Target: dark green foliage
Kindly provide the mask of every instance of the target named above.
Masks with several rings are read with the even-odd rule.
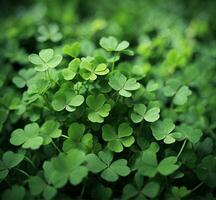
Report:
[[[83,1],[79,0],[51,1],[22,0],[18,1],[3,1],[0,5],[0,23],[1,27],[0,40],[0,187],[0,199],[7,200],[60,200],[146,200],[150,199],[169,200],[215,200],[216,176],[216,74],[215,9],[216,5],[215,1],[141,0],[129,0],[119,1],[109,0]]]

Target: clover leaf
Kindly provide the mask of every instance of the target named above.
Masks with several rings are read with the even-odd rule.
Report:
[[[190,142],[194,144],[198,142],[202,136],[203,134],[201,130],[196,128],[190,127],[192,126],[185,124],[180,125],[177,129],[178,134],[179,133],[178,139],[181,140],[185,139],[185,138],[189,140]]]
[[[12,144],[16,146],[18,146],[22,145],[22,148],[29,148],[34,150],[39,148],[43,143],[43,137],[42,137],[38,134],[40,133],[39,131],[40,129],[37,123],[32,123],[25,126],[24,129],[20,129],[20,128],[13,131],[11,135],[10,142]]]
[[[103,129],[102,137],[104,140],[104,141],[108,142],[108,147],[110,150],[118,153],[123,151],[124,147],[130,147],[135,141],[134,137],[132,136],[133,130],[128,124],[124,122],[119,125],[117,133],[116,132],[114,128],[110,125],[108,124],[104,125],[102,129]]]
[[[61,111],[65,109],[69,112],[72,112],[76,110],[76,108],[80,106],[84,101],[84,97],[81,95],[79,95],[75,94],[73,89],[71,85],[69,84],[63,84],[59,90],[54,94],[53,99],[51,104],[55,111]]]
[[[69,180],[72,185],[77,185],[82,182],[82,180],[86,177],[88,173],[88,169],[82,164],[86,161],[86,156],[84,152],[80,150],[76,149],[72,149],[66,153],[60,153],[57,157],[53,157],[50,161],[46,161],[43,166],[45,173],[46,178],[50,181],[47,181],[52,184],[56,187],[63,187],[68,181]]]
[[[154,181],[150,181],[144,185],[142,183],[141,188],[132,184],[128,184],[123,188],[123,192],[122,199],[124,200],[128,200],[132,198],[141,199],[146,199],[146,197],[151,198],[151,199],[156,197],[158,195],[160,188],[160,184]]]
[[[179,105],[183,105],[187,102],[188,98],[192,93],[190,89],[185,85],[181,86],[181,82],[179,80],[171,79],[167,81],[166,85],[163,90],[165,96],[170,97],[174,96],[173,101],[174,104]]]
[[[57,24],[50,24],[47,26],[40,26],[38,29],[39,37],[38,35],[37,40],[40,42],[44,42],[48,40],[51,40],[53,42],[57,42],[61,40],[62,39],[62,35],[59,31],[59,28]]]
[[[87,157],[87,166],[88,170],[94,173],[98,173],[101,172],[101,177],[106,180],[110,182],[114,182],[118,180],[119,176],[126,176],[130,173],[130,169],[127,165],[127,160],[123,159],[119,159],[113,162],[113,156],[110,152],[106,151],[100,151],[98,155],[98,156],[94,154],[88,154]]]
[[[60,137],[62,132],[60,128],[59,130],[60,125],[59,122],[57,122],[53,120],[49,120],[47,121],[41,126],[40,131],[40,136],[44,137],[43,138],[43,144],[46,145],[50,143],[51,143],[51,142],[53,138],[57,138]]]
[[[95,66],[95,64],[85,60],[83,60],[80,65],[80,72],[79,72],[81,76],[84,80],[93,80],[97,79],[97,75],[105,75],[109,73],[109,69],[108,69],[106,64],[105,63],[101,63]]]
[[[5,190],[2,196],[2,200],[14,199],[19,200],[24,200],[24,199],[26,192],[24,187],[20,185],[14,185],[9,189]]]
[[[192,93],[190,89],[186,86],[182,86],[177,92],[174,97],[173,102],[174,104],[179,105],[183,105],[187,102],[188,98],[188,95],[189,97]]]
[[[2,157],[2,160],[0,160],[0,182],[6,178],[9,172],[9,170],[15,167],[21,163],[23,161],[24,157],[24,153],[15,153],[11,151],[8,151],[4,153]]]
[[[137,80],[133,78],[127,79],[123,74],[119,73],[115,73],[114,75],[110,76],[109,80],[109,84],[114,90],[118,91],[118,93],[122,96],[126,97],[130,97],[132,96],[131,91],[132,91],[136,90],[140,88],[140,84],[135,81]]]
[[[19,88],[22,88],[26,86],[28,81],[33,77],[34,77],[36,71],[34,69],[30,68],[31,69],[21,69],[16,76],[14,76],[12,80],[15,85]]]
[[[172,194],[176,197],[180,198],[181,199],[187,196],[191,193],[191,190],[189,190],[184,186],[177,187],[175,186],[170,190],[172,190]]]
[[[196,173],[199,179],[205,183],[210,187],[212,188],[216,187],[216,181],[215,183],[216,175],[216,157],[212,155],[208,155],[202,159],[200,164],[199,164],[197,168]]]
[[[165,119],[163,120],[157,121],[157,122],[151,125],[151,127],[152,133],[155,139],[158,140],[164,140],[165,143],[169,144],[175,142],[175,138],[173,134],[170,133],[175,129],[175,125],[171,119]]]
[[[131,118],[134,123],[138,123],[144,120],[148,121],[149,122],[154,122],[158,120],[159,118],[159,116],[160,108],[156,107],[150,108],[147,112],[147,109],[145,105],[143,104],[135,104],[135,105],[131,114]]]
[[[80,53],[80,49],[81,47],[79,42],[74,42],[74,43],[67,45],[65,45],[63,50],[65,54],[66,54],[72,57],[76,58]]]
[[[63,150],[66,152],[73,148],[81,149],[82,150],[87,152],[91,150],[93,146],[93,135],[89,133],[84,134],[85,130],[85,126],[84,124],[76,123],[77,122],[73,123],[69,126],[68,133],[69,138],[68,139],[64,141],[63,146]]]
[[[70,62],[67,68],[66,68],[62,70],[62,74],[65,80],[70,80],[74,79],[74,78],[76,75],[78,71],[80,63],[80,59],[78,58],[76,58]]]
[[[53,197],[56,195],[57,191],[56,188],[46,183],[41,177],[37,176],[31,176],[28,181],[29,187],[30,188],[30,192],[33,196],[37,196],[41,194],[42,192],[43,196],[43,199],[49,200],[54,198]]]
[[[179,168],[179,165],[176,164],[177,160],[177,157],[173,156],[169,156],[171,157],[167,157],[162,160],[159,164],[157,168],[158,172],[165,176],[169,175],[171,174]]]
[[[58,65],[59,65],[62,59],[62,56],[59,54],[54,54],[54,50],[49,48],[50,49],[44,49],[39,52],[39,55],[35,54],[33,54],[29,55],[29,61],[35,65],[36,65],[35,70],[38,71],[45,71],[49,69],[54,68]]]
[[[99,43],[101,47],[108,51],[117,51],[117,52],[125,50],[127,47],[128,49],[129,43],[126,41],[121,41],[119,44],[116,38],[111,36],[107,37],[105,37],[101,38]]]
[[[105,103],[106,101],[106,99],[104,95],[103,94],[99,94],[95,96],[93,95],[89,95],[86,99],[86,103],[88,106],[89,107],[88,112],[88,119],[92,122],[101,123],[105,120],[103,119],[108,116],[111,109],[111,108],[110,104]]]

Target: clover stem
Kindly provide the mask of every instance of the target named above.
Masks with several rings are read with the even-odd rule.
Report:
[[[23,158],[30,163],[33,167],[34,168],[36,169],[36,167],[32,160],[26,156]]]
[[[29,178],[30,176],[28,173],[23,170],[22,170],[18,168],[13,168],[23,174]]]
[[[56,150],[60,153],[61,153],[61,151],[52,139],[52,144]]]
[[[69,136],[67,136],[63,134],[61,136],[65,138],[69,139]]]
[[[177,157],[178,159],[184,149],[187,142],[187,139],[185,139],[178,154]]]
[[[191,193],[198,189],[199,188],[205,183],[202,182],[200,183],[191,190]]]
[[[86,186],[86,181],[84,184],[80,195],[82,199]]]
[[[112,71],[114,70],[115,61],[117,54],[117,52],[115,52],[112,64],[111,72]]]

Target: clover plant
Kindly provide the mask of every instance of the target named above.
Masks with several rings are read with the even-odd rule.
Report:
[[[215,14],[216,2],[211,0],[201,1],[165,1],[155,0],[135,1],[131,0],[117,1],[113,0],[105,1],[83,1],[79,0],[51,1],[17,1],[7,0],[0,3],[0,81],[0,200],[151,200],[216,200],[216,94],[216,82],[215,75],[216,69]]]

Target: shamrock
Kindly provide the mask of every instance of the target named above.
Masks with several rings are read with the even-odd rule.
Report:
[[[212,155],[207,155],[209,156],[204,157],[201,162],[198,166],[196,172],[197,175],[199,179],[208,185],[209,187],[214,188],[216,187],[216,181],[215,183],[216,177],[216,157]]]
[[[177,133],[170,133],[175,129],[175,125],[171,119],[163,119],[165,120],[161,120],[151,125],[151,127],[152,133],[155,139],[158,140],[164,140],[164,141],[166,144],[170,144],[174,142],[175,142],[175,134]]]
[[[73,89],[71,85],[66,83],[67,84],[63,84],[59,90],[54,94],[52,102],[52,107],[53,107],[55,111],[61,111],[65,109],[69,112],[72,112],[76,110],[76,107],[79,107],[84,101],[84,97],[81,95],[79,95],[75,94]]]
[[[31,54],[29,57],[29,61],[35,65],[36,65],[35,71],[45,71],[49,69],[54,68],[61,62],[62,58],[62,56],[58,54],[55,55],[54,52],[54,50],[49,48],[50,49],[44,49],[39,52],[39,55],[35,54]]]
[[[80,44],[79,42],[77,42],[67,45],[65,45],[63,50],[65,54],[69,55],[70,56],[75,58],[79,55],[80,51],[80,47],[81,49]]]
[[[184,86],[181,86],[181,82],[177,80],[173,79],[171,79],[167,81],[166,85],[163,90],[165,96],[171,97],[174,96],[173,101],[174,104],[179,105],[183,105],[187,102],[188,98],[188,96],[190,96],[192,92],[191,91],[188,87],[189,86],[182,85]]]
[[[85,151],[89,151],[92,149],[93,145],[93,135],[89,133],[84,134],[85,130],[85,126],[84,124],[76,123],[76,122],[71,124],[68,130],[68,134],[69,138],[68,139],[64,141],[63,146],[63,150],[66,152],[73,148],[81,149],[81,150]]]
[[[132,136],[133,130],[128,124],[124,122],[125,123],[121,123],[118,128],[118,133],[116,133],[116,132],[112,126],[108,124],[104,125],[102,129],[103,129],[102,137],[107,143],[108,141],[108,147],[110,150],[118,153],[123,151],[124,147],[130,147],[135,141],[134,137]]]
[[[152,80],[150,80],[147,85],[146,88],[147,91],[150,92],[156,91],[159,87],[159,84],[156,82]]]
[[[88,61],[85,61],[85,60],[81,62],[80,67],[80,72],[79,72],[82,78],[86,80],[93,80],[97,79],[97,75],[107,75],[105,74],[109,73],[109,69],[108,69],[106,64],[105,63],[101,63],[95,66],[95,64]]]
[[[8,174],[10,169],[14,168],[16,166],[23,161],[24,157],[24,154],[22,153],[15,153],[11,151],[8,151],[4,153],[2,157],[2,160],[0,160],[0,183]]]
[[[186,124],[182,124],[177,128],[178,138],[180,140],[187,139],[192,143],[194,144],[198,142],[202,136],[203,134],[201,130],[199,129],[194,128]]]
[[[5,190],[2,196],[2,200],[16,199],[17,200],[24,200],[25,194],[26,194],[25,189],[23,186],[19,185],[14,185],[9,189]]]
[[[141,175],[146,176],[151,178],[155,176],[157,173],[158,171],[161,175],[166,176],[167,176],[171,174],[176,171],[179,167],[179,166],[180,165],[176,164],[177,160],[177,157],[173,156],[170,156],[166,157],[158,163],[157,158],[157,154],[158,149],[154,149],[151,145],[149,148],[143,151],[141,155],[136,161],[135,165]]]
[[[86,159],[87,161],[87,166],[88,170],[94,173],[97,173],[102,172],[101,175],[102,178],[110,182],[114,182],[118,180],[119,176],[126,176],[130,173],[130,169],[127,165],[127,160],[123,159],[119,159],[113,162],[113,155],[108,151],[100,151],[98,154],[98,156],[92,153],[93,154],[88,154]]]
[[[159,116],[160,108],[156,107],[151,108],[147,110],[146,106],[143,104],[135,104],[135,105],[131,114],[131,118],[134,123],[138,123],[144,120],[148,121],[149,122],[154,122],[158,120],[159,118]]]
[[[49,144],[52,140],[53,138],[57,138],[60,137],[62,132],[61,129],[59,129],[60,124],[57,122],[53,120],[49,120],[47,121],[41,126],[40,131],[40,136],[44,137],[43,138],[43,144],[45,145]]]
[[[43,196],[43,199],[48,200],[53,199],[53,198],[57,192],[56,188],[46,183],[41,177],[37,176],[31,176],[28,181],[29,187],[30,188],[30,192],[33,196],[37,196],[41,194],[42,192]]]
[[[127,47],[128,49],[129,43],[126,41],[121,41],[119,44],[116,38],[111,36],[107,37],[105,37],[101,38],[99,43],[101,47],[108,51],[117,51],[117,52],[125,50]]]
[[[160,184],[154,181],[150,181],[148,182],[144,185],[142,177],[139,173],[136,173],[135,176],[134,181],[135,179],[135,184],[127,184],[123,189],[122,200],[128,200],[132,198],[135,199],[141,199],[145,200],[148,198],[146,197],[153,199],[151,198],[155,198],[158,194],[160,189]]]
[[[76,58],[70,62],[67,68],[66,68],[62,70],[62,74],[65,80],[70,80],[74,79],[74,78],[76,75],[79,68],[80,63],[80,59],[78,58]]]
[[[111,109],[111,108],[110,104],[105,103],[106,101],[106,99],[104,95],[103,94],[99,94],[95,96],[93,95],[89,95],[86,100],[86,104],[87,104],[89,108],[88,111],[88,119],[92,122],[102,123],[104,120],[104,118],[108,116]]]
[[[131,95],[132,95],[130,91],[132,91],[136,90],[140,88],[140,84],[135,81],[137,80],[133,78],[127,79],[123,74],[119,73],[116,73],[110,77],[109,80],[109,84],[114,90],[118,91],[121,96],[127,97],[131,97]]]
[[[39,148],[43,143],[43,137],[42,137],[38,134],[40,133],[39,131],[40,129],[37,123],[30,123],[32,124],[28,124],[23,128],[25,129],[20,129],[20,128],[13,131],[11,135],[10,142],[12,144],[16,146],[22,145],[22,148],[29,148],[34,150]]]
[[[51,40],[53,42],[57,42],[61,40],[62,39],[62,35],[59,31],[59,28],[57,24],[50,24],[47,26],[43,26],[43,25],[38,28],[39,37],[38,35],[37,40],[40,42],[44,42],[48,40]]]
[[[15,85],[19,88],[21,88],[25,87],[27,83],[29,80],[30,79],[33,77],[34,77],[36,71],[34,69],[30,68],[31,69],[21,69],[18,73],[18,75],[14,76],[14,78],[12,80]]]
[[[158,172],[165,176],[166,176],[171,174],[179,168],[179,165],[176,164],[177,160],[177,157],[173,156],[170,156],[165,158],[161,161],[160,162],[157,168]]]
[[[53,184],[56,187],[62,187],[67,183],[68,179],[72,185],[77,185],[82,182],[83,178],[85,178],[86,177],[88,173],[88,169],[82,164],[86,161],[86,156],[84,152],[80,150],[76,149],[72,149],[66,153],[61,153],[57,156],[59,157],[54,157],[49,161],[45,161],[44,165],[43,165],[45,176],[49,183]]]
[[[191,193],[191,190],[189,190],[184,186],[176,187],[175,185],[171,190],[173,195],[178,198],[181,199],[187,196]]]

